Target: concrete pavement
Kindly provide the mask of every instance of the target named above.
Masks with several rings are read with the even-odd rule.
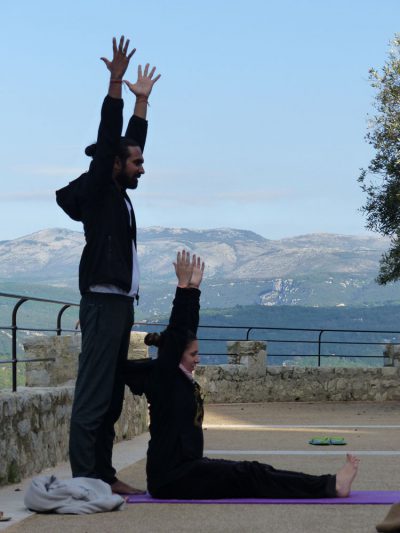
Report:
[[[400,402],[370,403],[343,402],[339,403],[289,403],[206,405],[206,416],[204,425],[206,456],[259,460],[281,468],[319,474],[336,472],[343,462],[346,452],[357,453],[361,459],[359,474],[353,486],[354,490],[400,490]],[[16,486],[0,489],[0,509],[14,518],[10,523],[0,523],[0,530],[6,528],[6,533],[61,533],[65,532],[110,533],[125,531],[150,532],[220,532],[329,533],[374,533],[376,524],[384,518],[390,506],[386,505],[173,505],[128,505],[120,512],[85,516],[33,515],[17,523],[23,516],[23,491],[26,481]],[[145,452],[148,435],[143,435],[135,439],[115,446],[115,465],[122,470],[119,475],[125,481],[145,489]],[[349,444],[343,447],[315,447],[308,444],[310,437],[322,435],[343,436]],[[71,475],[67,464],[58,469],[52,469],[51,473],[64,477]]]

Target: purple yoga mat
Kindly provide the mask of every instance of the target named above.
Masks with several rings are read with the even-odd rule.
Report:
[[[152,498],[149,494],[139,495],[129,495],[126,503],[167,504],[240,504],[299,504],[305,505],[308,504],[392,504],[396,502],[400,502],[400,491],[353,491],[348,498],[332,498],[310,499],[271,499],[249,498],[219,499],[189,500],[159,499]]]

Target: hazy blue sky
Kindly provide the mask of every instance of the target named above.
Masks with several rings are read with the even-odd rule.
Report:
[[[389,41],[400,28],[400,2],[396,0],[336,0],[328,3],[320,0],[228,0],[102,1],[1,0],[1,142],[0,239],[11,239],[46,227],[82,228],[71,220],[55,205],[54,191],[81,173],[89,165],[82,149],[96,138],[100,107],[107,88],[108,73],[99,56],[111,56],[111,36],[126,34],[138,50],[126,77],[135,81],[137,62],[155,64],[162,77],[153,91],[149,113],[149,135],[145,155],[146,174],[133,196],[139,227],[153,225],[198,228],[231,227],[253,230],[270,239],[315,232],[364,233],[364,219],[358,210],[364,199],[356,180],[360,168],[367,165],[372,153],[364,140],[368,113],[373,113],[373,91],[368,84],[368,68],[382,66],[387,57]],[[132,94],[125,92],[125,119],[133,107]]]

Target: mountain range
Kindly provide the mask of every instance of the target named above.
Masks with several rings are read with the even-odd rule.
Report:
[[[388,247],[388,240],[382,237],[327,234],[320,233],[275,240],[267,239],[251,231],[227,228],[204,230],[176,228],[150,227],[139,229],[138,248],[141,271],[141,299],[138,311],[142,317],[150,318],[168,311],[174,288],[175,278],[172,263],[176,251],[185,248],[202,256],[207,264],[203,289],[203,307],[228,307],[244,305],[359,306],[400,303],[400,288],[395,284],[383,288],[375,283],[380,256]],[[78,300],[77,275],[80,256],[84,243],[84,233],[56,228],[43,230],[12,240],[0,241],[0,290],[5,292],[30,291],[39,296]]]
[[[140,305],[135,308],[135,321],[164,322],[169,312],[174,292],[175,280],[172,262],[177,251],[185,248],[202,256],[206,263],[205,279],[202,285],[202,303],[201,324],[213,326],[259,326],[349,329],[367,329],[396,331],[400,307],[400,286],[395,283],[382,288],[375,281],[381,255],[388,247],[388,240],[380,237],[327,234],[312,234],[277,240],[267,239],[253,232],[237,229],[192,230],[183,228],[149,227],[138,231],[138,250],[141,270]],[[16,239],[0,242],[0,292],[75,302],[79,302],[77,272],[84,241],[84,233],[63,229],[46,229]],[[32,302],[26,302],[18,312],[18,326],[34,328],[54,328],[59,306]],[[0,298],[0,354],[10,354],[10,326],[12,308],[17,300],[10,298]],[[271,345],[278,360],[313,353],[315,346],[301,343],[295,344]],[[73,328],[77,319],[77,308],[70,308],[63,317],[62,328]],[[357,353],[355,348],[329,345],[332,353],[341,354],[345,349],[350,354]],[[377,342],[393,342],[395,338],[389,335],[379,335],[367,340]],[[21,351],[22,332],[17,345]],[[377,345],[376,350],[382,356],[382,347]],[[219,361],[219,356],[210,356],[212,361]],[[210,330],[211,337],[217,335],[216,330]],[[32,331],[29,335],[43,334]]]
[[[185,247],[204,256],[207,262],[207,278],[261,279],[293,277],[313,273],[339,273],[375,276],[377,272],[377,263],[382,253],[388,246],[388,239],[379,237],[326,234],[312,234],[278,240],[269,240],[251,231],[228,229],[197,230],[152,227],[139,230],[138,247],[143,278],[151,278],[155,276],[160,279],[171,277],[171,258],[177,249]],[[64,229],[46,229],[14,240],[0,241],[0,279],[35,279],[40,280],[69,278],[76,276],[77,267],[84,242],[83,233]]]

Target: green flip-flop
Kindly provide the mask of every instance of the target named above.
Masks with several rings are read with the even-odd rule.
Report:
[[[326,446],[331,444],[330,439],[329,437],[325,436],[321,437],[315,437],[310,440],[309,439],[309,444],[314,445],[322,446]]]
[[[330,444],[333,445],[346,445],[347,443],[343,437],[330,437]]]

